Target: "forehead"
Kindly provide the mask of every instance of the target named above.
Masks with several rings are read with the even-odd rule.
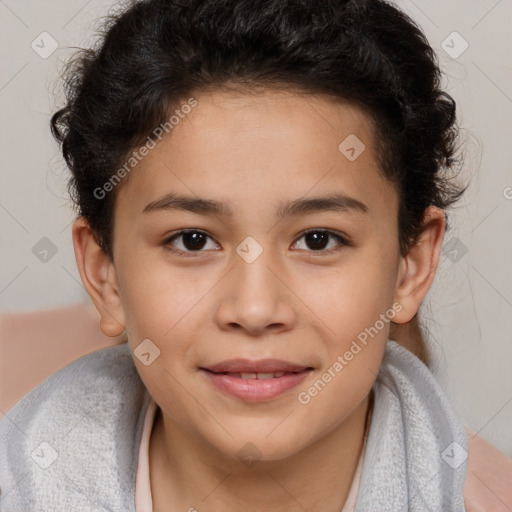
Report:
[[[143,211],[144,205],[168,192],[180,192],[194,196],[237,199],[247,204],[261,203],[262,197],[302,196],[309,193],[320,192],[324,194],[334,188],[366,199],[374,204],[393,191],[379,168],[376,157],[373,125],[369,116],[356,106],[333,98],[284,90],[236,91],[217,90],[194,95],[197,105],[180,116],[172,131],[145,156],[119,192],[119,197],[129,198],[131,205]],[[178,102],[174,107],[174,111],[181,109]]]

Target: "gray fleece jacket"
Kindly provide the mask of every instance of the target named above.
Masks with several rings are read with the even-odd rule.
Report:
[[[137,372],[128,343],[94,351],[74,361],[49,377],[20,400],[0,421],[0,512],[83,512],[88,511],[135,512],[135,481],[144,416],[149,395]],[[375,400],[364,459],[362,475],[355,512],[444,511],[465,512],[463,490],[467,467],[468,440],[466,431],[431,372],[418,358],[393,341],[389,339],[381,368],[373,387]]]

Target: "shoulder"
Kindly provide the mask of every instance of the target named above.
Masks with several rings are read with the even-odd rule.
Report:
[[[467,473],[464,488],[464,499],[467,512],[506,512],[512,510],[512,460],[505,455],[492,445],[466,427],[468,435],[468,460]]]
[[[128,343],[124,343],[94,351],[76,359],[52,374],[40,383],[18,401],[0,421],[0,427],[5,423],[5,416],[19,421],[39,418],[39,414],[51,407],[54,414],[58,412],[53,407],[76,399],[82,408],[92,397],[102,396],[110,390],[123,391],[126,384],[132,383],[136,385],[139,378],[133,361]]]
[[[130,503],[123,500],[129,499],[134,478],[133,469],[136,465],[137,449],[141,434],[144,406],[149,396],[137,372],[128,343],[96,350],[75,360],[47,378],[15,404],[0,420],[0,479],[2,483],[2,500],[7,510],[44,509],[62,510],[96,498],[110,500],[111,508],[131,509]],[[121,468],[119,460],[124,460]]]
[[[71,362],[48,377],[19,400],[0,420],[0,433],[13,432],[23,430],[27,435],[32,431],[40,431],[43,426],[84,417],[99,418],[107,413],[111,415],[122,412],[119,408],[122,403],[125,407],[127,400],[137,402],[142,396],[145,389],[134,364],[128,342],[91,352]]]

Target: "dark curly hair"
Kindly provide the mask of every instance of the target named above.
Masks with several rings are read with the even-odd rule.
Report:
[[[383,174],[396,185],[399,195],[399,249],[404,256],[418,235],[425,209],[431,204],[445,209],[459,198],[463,191],[447,173],[456,161],[457,124],[455,100],[440,88],[441,74],[436,55],[419,27],[405,14],[384,0],[143,0],[107,18],[96,49],[82,50],[69,63],[65,75],[67,104],[51,117],[52,134],[62,145],[63,156],[72,173],[68,188],[80,215],[86,218],[103,250],[112,258],[113,208],[117,189],[100,200],[93,192],[104,185],[127,157],[157,126],[165,122],[180,99],[202,91],[224,88],[252,90],[282,86],[306,93],[327,95],[360,107],[372,119],[376,137],[376,151]]]

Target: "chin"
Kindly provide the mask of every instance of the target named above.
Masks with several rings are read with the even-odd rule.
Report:
[[[216,446],[226,456],[236,461],[240,461],[250,469],[259,462],[266,462],[281,461],[294,455],[303,448],[302,443],[298,443],[295,438],[276,436],[272,439],[272,434],[268,437],[264,434],[260,434],[256,436],[242,435],[233,438],[229,438],[228,445]],[[302,437],[303,442],[305,437]]]

